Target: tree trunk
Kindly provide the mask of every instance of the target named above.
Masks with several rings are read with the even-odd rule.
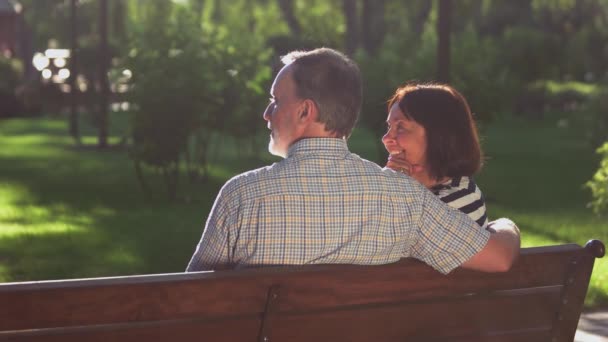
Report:
[[[39,77],[39,73],[32,65],[33,52],[32,45],[32,32],[29,25],[26,23],[25,14],[26,9],[23,7],[21,13],[17,17],[17,32],[18,44],[17,55],[22,61],[24,69],[24,80],[29,81],[35,80]]]
[[[98,146],[100,148],[106,148],[108,145],[107,141],[108,129],[108,102],[109,92],[107,75],[109,54],[108,49],[107,25],[108,21],[108,0],[100,0],[99,19],[99,32],[100,36],[99,55],[99,88],[100,93],[99,100],[99,109]]]
[[[149,187],[147,183],[144,178],[141,166],[141,162],[138,160],[134,160],[134,164],[133,164],[135,169],[136,177],[144,194],[147,198],[151,198],[151,192]]]
[[[179,172],[178,161],[169,163],[169,165],[161,167],[161,171],[164,178],[167,189],[168,198],[172,203],[176,199],[177,195],[177,188]]]
[[[197,23],[200,25],[202,22],[203,13],[204,5],[205,0],[197,0],[193,1],[193,11],[197,19]]]
[[[79,91],[76,84],[76,80],[78,72],[78,54],[77,37],[78,33],[77,20],[77,0],[71,0],[70,7],[70,33],[69,31],[71,49],[70,68],[70,76],[69,80],[70,90],[70,106],[69,129],[70,134],[77,145],[81,145],[78,117],[78,107],[77,98]]]
[[[127,29],[126,25],[127,15],[127,5],[125,0],[114,0],[112,8],[112,23],[111,32],[112,36],[116,39],[122,44],[126,43],[127,35]]]
[[[358,21],[357,4],[357,0],[342,0],[342,7],[346,23],[345,48],[347,54],[350,55],[354,53],[358,47],[359,43],[359,28]]]
[[[369,55],[374,56],[378,49],[382,44],[386,29],[385,30],[384,16],[385,0],[363,0],[362,25],[362,40],[363,46]]]
[[[299,37],[301,33],[301,28],[299,23],[294,13],[293,4],[293,0],[278,0],[278,4],[281,10],[281,12],[293,36]]]
[[[483,21],[483,0],[473,0],[472,5],[472,19],[474,30],[481,36],[485,35]]]
[[[217,24],[218,24],[221,22],[222,16],[222,8],[221,10],[222,1],[220,0],[215,0],[213,4],[212,21]]]
[[[452,0],[439,0],[438,33],[437,64],[437,79],[441,82],[449,83],[450,77],[450,43],[451,21],[451,12]]]
[[[422,7],[416,15],[414,22],[412,26],[414,33],[420,38],[423,33],[424,27],[431,12],[432,8],[432,1],[426,1],[426,0],[422,2]]]

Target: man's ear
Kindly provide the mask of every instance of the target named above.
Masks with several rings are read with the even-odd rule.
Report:
[[[301,110],[299,114],[299,120],[302,121],[309,121],[313,122],[316,121],[318,115],[318,111],[315,102],[309,99],[306,99],[302,104]]]

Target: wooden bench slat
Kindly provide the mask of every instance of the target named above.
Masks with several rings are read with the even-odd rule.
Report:
[[[431,268],[415,260],[406,260],[394,264],[378,266],[328,266],[315,271],[315,265],[307,270],[285,268],[283,273],[268,269],[258,269],[255,277],[250,276],[251,272],[246,272],[242,277],[217,277],[223,273],[195,275],[190,279],[182,277],[175,281],[131,283],[126,285],[106,284],[101,280],[79,281],[76,288],[60,286],[53,282],[48,283],[40,282],[30,289],[11,292],[6,289],[0,292],[0,302],[12,309],[0,312],[0,330],[11,330],[92,324],[106,324],[130,321],[145,321],[182,318],[199,318],[263,312],[268,288],[277,283],[285,290],[279,303],[278,310],[310,310],[339,305],[350,305],[422,299],[428,297],[446,296],[471,292],[553,285],[562,283],[565,277],[564,268],[559,266],[582,252],[579,246],[579,250],[522,255],[519,262],[512,268],[520,277],[514,278],[507,273],[486,274],[460,269],[447,276],[441,276]]]
[[[446,339],[436,338],[427,338],[418,340],[414,339],[410,340],[413,342],[458,342],[531,342],[552,341],[552,335],[545,329],[522,329],[524,330],[511,331],[495,333],[491,335],[485,335],[481,336],[477,335],[473,336],[451,337]]]
[[[406,337],[425,340],[424,336],[435,332],[437,322],[441,322],[442,330],[447,330],[452,333],[443,337],[447,340],[472,333],[471,321],[492,330],[530,330],[550,332],[554,313],[560,299],[560,292],[553,288],[543,288],[544,296],[529,292],[530,297],[500,295],[491,297],[480,295],[477,299],[464,298],[432,303],[404,303],[388,304],[372,308],[366,306],[325,312],[311,312],[304,314],[294,314],[278,313],[269,319],[274,328],[269,338],[274,341],[308,341],[312,340],[353,341],[391,340]],[[153,322],[67,328],[54,328],[29,332],[0,333],[0,340],[15,338],[27,339],[29,341],[89,341],[93,340],[106,341],[159,340],[169,340],[176,337],[180,341],[189,341],[205,335],[205,339],[227,341],[241,341],[257,332],[260,322],[259,317],[216,320],[195,320],[176,322]],[[515,309],[521,310],[521,314],[513,317],[509,314]],[[497,307],[501,308],[500,313],[494,313]],[[387,333],[379,336],[378,331]],[[237,332],[231,326],[238,326]],[[401,317],[409,317],[405,321]],[[523,307],[520,301],[525,301]]]
[[[555,288],[545,288],[543,293],[530,293],[526,295],[506,296],[481,295],[470,298],[461,298],[431,302],[409,303],[395,303],[372,307],[366,306],[320,312],[296,313],[278,313],[268,318],[274,327],[269,337],[272,341],[309,341],[313,340],[326,341],[382,341],[400,338],[422,338],[426,336],[437,336],[437,328],[439,324],[446,337],[468,336],[480,329],[490,331],[528,330],[535,329],[550,332],[557,308],[560,304],[560,292]]]
[[[77,342],[90,341],[109,342],[160,341],[255,341],[261,321],[259,317],[252,317],[203,321],[196,320],[121,324],[64,328],[56,328],[8,333],[0,333],[0,341],[57,342]]]

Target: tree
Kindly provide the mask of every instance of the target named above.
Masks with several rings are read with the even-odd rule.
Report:
[[[144,170],[162,174],[170,200],[176,198],[180,167],[185,166],[191,182],[205,181],[207,177],[207,167],[213,156],[212,143],[214,138],[227,136],[244,141],[257,133],[257,127],[263,127],[259,115],[254,115],[256,110],[262,111],[270,73],[268,65],[269,53],[257,39],[255,33],[231,32],[221,24],[205,29],[198,23],[197,15],[184,6],[156,0],[158,5],[167,8],[153,8],[144,18],[133,42],[133,51],[126,66],[133,72],[131,100],[136,106],[132,120],[133,143],[131,154],[137,175],[143,189],[149,189],[144,179]],[[233,19],[231,9],[219,12],[224,21]],[[251,26],[238,16],[239,24],[244,25],[243,30]],[[171,70],[171,77],[167,77],[167,70]]]
[[[450,81],[450,45],[451,23],[452,0],[438,0],[439,4],[438,35],[437,60],[437,79],[442,82],[446,83]]]
[[[277,0],[282,14],[284,19],[288,25],[292,35],[295,37],[299,37],[301,34],[301,28],[299,23],[294,13],[293,2],[292,0]]]
[[[108,145],[107,139],[108,135],[108,106],[109,88],[107,75],[108,71],[109,54],[108,47],[108,0],[99,0],[100,7],[99,12],[99,33],[100,37],[99,52],[99,85],[100,89],[98,115],[98,148],[106,148]]]
[[[69,80],[70,90],[70,111],[69,128],[70,134],[74,139],[77,145],[81,145],[78,117],[77,101],[78,91],[76,84],[78,65],[78,46],[77,39],[78,35],[77,20],[77,0],[70,0],[70,23],[69,27],[70,33],[71,63],[71,71]]]
[[[608,212],[608,141],[601,147],[597,149],[597,153],[603,156],[599,167],[592,179],[585,183],[585,185],[592,193],[593,200],[589,205],[597,215]]]
[[[432,6],[433,2],[431,1],[423,1],[418,11],[416,11],[413,20],[412,29],[417,36],[421,36],[423,33],[425,25],[432,10]]]
[[[195,14],[196,22],[201,23],[202,19],[204,6],[205,4],[205,0],[191,0],[191,4],[193,13]]]
[[[368,55],[375,55],[380,47],[382,46],[384,37],[386,33],[385,16],[384,16],[386,0],[363,0],[362,4],[357,0],[342,0],[341,4],[341,8],[345,23],[346,28],[344,36],[344,43],[346,54],[353,54],[361,45]]]
[[[359,45],[359,24],[357,6],[357,0],[342,0],[342,8],[344,15],[346,23],[345,42],[345,52],[350,55],[355,52]]]
[[[363,7],[361,24],[362,26],[361,34],[362,38],[362,44],[366,51],[370,55],[375,55],[382,44],[386,32],[384,16],[385,0],[363,0]]]

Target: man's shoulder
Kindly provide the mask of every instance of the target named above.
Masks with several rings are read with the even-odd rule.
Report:
[[[312,185],[321,182],[324,186],[333,182],[340,183],[349,182],[349,187],[340,186],[342,190],[381,192],[388,195],[396,195],[400,196],[419,192],[425,188],[419,182],[407,176],[388,168],[380,166],[351,152],[340,167],[327,167],[322,163],[305,163],[295,160],[287,159],[262,167],[241,173],[228,180],[222,189],[223,196],[232,196],[237,195],[242,199],[248,199],[290,191],[306,187],[300,184]],[[321,187],[317,190],[321,192]]]
[[[405,193],[418,192],[426,189],[418,182],[418,181],[404,174],[389,168],[380,166],[374,162],[362,158],[355,154],[352,154],[353,157],[361,167],[361,173],[364,178],[369,178],[377,187],[377,189],[388,194],[392,194],[401,195]]]
[[[222,191],[226,193],[237,191],[243,188],[249,187],[258,183],[258,182],[266,180],[269,176],[269,172],[275,167],[277,163],[269,165],[255,169],[249,170],[234,176],[227,181],[224,185]]]
[[[237,195],[243,199],[259,197],[274,192],[279,187],[278,180],[284,178],[289,178],[293,177],[293,172],[286,164],[284,160],[269,165],[247,171],[230,178],[223,186],[221,191],[223,196],[233,196]]]

